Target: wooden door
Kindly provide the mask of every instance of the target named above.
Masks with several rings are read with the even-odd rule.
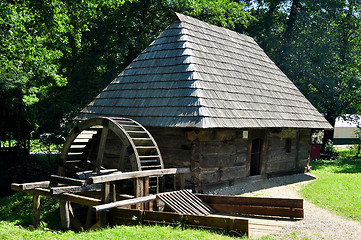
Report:
[[[262,139],[258,138],[257,138],[253,140],[252,139],[251,153],[250,176],[257,175],[261,174],[260,173],[261,151],[262,153]]]

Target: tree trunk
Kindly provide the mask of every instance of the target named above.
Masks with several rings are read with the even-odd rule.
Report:
[[[299,11],[300,11],[302,6],[301,5],[300,0],[293,0],[291,8],[290,13],[288,20],[286,24],[286,29],[284,34],[284,38],[288,43],[291,40],[294,29],[295,24]]]

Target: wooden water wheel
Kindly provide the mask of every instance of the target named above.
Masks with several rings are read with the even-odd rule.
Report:
[[[134,171],[160,169],[164,168],[162,158],[158,147],[155,141],[149,132],[140,123],[128,118],[111,118],[100,117],[93,118],[83,121],[70,132],[64,145],[61,154],[61,160],[58,173],[59,175],[75,177],[73,175],[90,171],[98,174],[103,171],[115,170],[119,171]]]

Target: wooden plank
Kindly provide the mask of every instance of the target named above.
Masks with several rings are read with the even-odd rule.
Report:
[[[39,226],[40,220],[40,195],[33,195],[33,227],[36,228]]]
[[[93,206],[93,210],[94,208],[96,212],[107,210],[113,208],[120,207],[124,206],[137,204],[146,202],[150,201],[154,201],[156,199],[156,195],[150,195],[148,196],[142,197],[125,200],[123,200],[111,203],[98,205],[97,206]]]
[[[163,175],[168,175],[180,173],[188,173],[190,172],[189,168],[170,168],[166,169],[161,169],[151,170],[137,171],[122,173],[124,172],[116,172],[111,174],[100,176],[95,176],[89,177],[88,182],[88,184],[102,183],[105,182],[122,180],[134,178],[147,177]]]
[[[37,189],[22,190],[16,186],[15,185],[13,186],[12,184],[12,190],[25,192],[31,194],[35,194],[44,196],[57,199],[66,201],[70,201],[76,203],[87,206],[93,206],[101,204],[101,200],[94,198],[83,196],[78,195],[70,193],[56,194],[58,195],[51,194],[50,189],[36,188]]]
[[[89,229],[91,226],[92,220],[93,210],[92,212],[92,207],[88,207],[87,216],[85,225],[85,229]]]
[[[234,218],[223,217],[219,216],[220,217],[211,216],[213,217],[202,216],[188,215],[187,218],[186,224],[189,225],[193,226],[202,227],[219,230],[223,230],[234,231],[244,233],[248,233],[248,220],[244,219]]]
[[[101,185],[99,184],[90,184],[92,185],[80,186],[72,186],[56,187],[52,187],[50,190],[51,194],[55,194],[70,193],[74,193],[90,191],[101,190]]]
[[[299,199],[277,198],[255,197],[228,196],[220,195],[218,195],[194,194],[198,197],[203,201],[208,204],[228,203],[229,204],[238,205],[236,204],[243,205],[254,205],[267,206],[282,207],[299,208],[303,208],[303,199]]]
[[[149,196],[149,177],[144,177],[143,180],[143,196]],[[149,206],[150,206],[149,202],[144,202],[143,205],[143,209],[145,210],[149,210]]]
[[[51,175],[50,178],[51,182],[58,183],[66,184],[70,185],[83,186],[86,184],[86,181],[84,180],[72,178],[56,175]]]
[[[143,221],[147,222],[151,222],[155,223],[160,222],[164,222],[170,224],[174,223],[175,224],[179,223],[182,221],[183,215],[177,213],[165,212],[146,211],[144,211],[143,216]]]
[[[107,126],[103,126],[102,133],[101,132],[101,137],[98,150],[97,158],[96,160],[97,170],[98,174],[100,171],[100,167],[101,167],[104,155],[105,147],[106,142],[108,133],[108,128]]]
[[[210,206],[205,203],[199,198],[194,194],[191,192],[187,190],[184,191],[186,195],[187,195],[194,201],[199,205],[205,210],[207,211],[205,212],[211,213],[215,213],[215,210],[210,207]]]
[[[110,182],[104,182],[106,183],[102,183],[102,188],[101,192],[102,196],[101,199],[103,204],[109,203],[110,201]],[[102,212],[100,215],[100,223],[101,227],[105,227],[108,221],[107,220],[107,212]]]
[[[301,208],[275,207],[265,206],[239,205],[234,205],[226,203],[222,204],[208,204],[218,212],[223,213],[239,214],[243,214],[270,216],[292,217],[293,218],[303,218],[304,216],[304,210]]]
[[[143,197],[144,195],[143,196],[144,190],[144,178],[136,178],[134,181],[134,189],[135,197]],[[136,204],[136,209],[140,209],[143,210],[143,205],[141,204]]]
[[[16,191],[28,190],[43,187],[49,187],[50,185],[50,181],[41,181],[37,182],[23,183],[22,184],[14,183],[11,184],[11,188]]]
[[[181,214],[202,214],[199,212],[194,212],[194,209],[187,209],[189,208],[175,199],[173,199],[168,195],[164,195],[166,194],[157,196],[169,207],[174,211]]]
[[[134,225],[138,223],[143,221],[143,212],[142,210],[132,209],[127,209],[115,208],[111,210],[110,213],[111,218],[110,219],[110,223],[113,225]]]
[[[240,233],[241,235],[246,234],[248,235],[248,220],[240,218],[225,216],[227,217],[217,216],[204,216],[186,215],[174,213],[148,211],[124,209],[117,208],[111,211],[112,215],[112,224],[125,224],[129,223],[133,224],[138,223],[166,224],[177,224],[182,223],[188,226],[193,227],[199,227],[217,230],[221,230],[232,231]]]
[[[67,231],[70,227],[70,217],[69,206],[70,202],[68,201],[61,200],[59,203],[60,213],[61,224],[62,228],[66,229]]]
[[[180,190],[185,188],[185,179],[182,173],[178,173],[177,176],[178,174],[178,189]]]

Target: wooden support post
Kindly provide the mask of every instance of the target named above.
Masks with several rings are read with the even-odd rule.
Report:
[[[92,225],[91,226],[92,222],[92,218],[93,214],[92,207],[88,207],[87,217],[86,220],[85,229],[89,229]]]
[[[135,178],[134,184],[135,184],[134,188],[135,196],[136,198],[141,197],[143,197],[144,191],[144,178]],[[142,204],[136,204],[136,209],[142,210]]]
[[[144,177],[143,182],[143,196],[149,196],[149,177]],[[149,210],[149,202],[145,202],[143,205],[143,209],[145,210]]]
[[[116,185],[114,184],[112,184],[112,202],[116,202],[117,201],[116,194]]]
[[[110,182],[106,182],[102,184],[102,202],[103,204],[111,202],[110,201]],[[106,212],[102,212],[100,215],[100,225],[101,227],[105,227],[107,224],[107,214]]]
[[[34,194],[33,197],[33,227],[36,228],[39,226],[40,222],[40,195],[38,195]]]
[[[178,173],[178,189],[181,190],[185,188],[185,183],[184,174],[182,173]]]
[[[177,174],[173,175],[173,191],[177,190],[177,175],[175,175]]]
[[[108,132],[108,127],[106,126],[104,126],[101,135],[101,137],[99,145],[97,158],[96,163],[96,171],[99,175],[104,155],[105,148]]]
[[[61,224],[62,228],[63,228],[67,230],[70,228],[70,222],[69,205],[69,201],[61,201],[59,202],[60,212]]]
[[[159,186],[159,177],[156,177],[156,193],[158,194],[160,189]]]

